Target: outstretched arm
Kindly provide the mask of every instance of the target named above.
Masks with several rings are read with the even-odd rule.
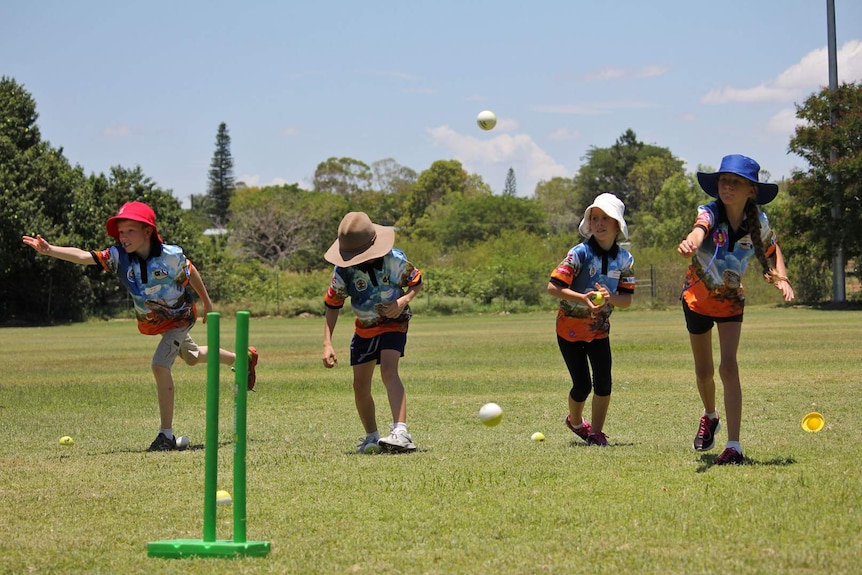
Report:
[[[90,252],[74,247],[62,247],[52,245],[39,235],[35,237],[23,236],[22,239],[23,243],[31,247],[39,253],[45,255],[73,263],[84,265],[95,265],[97,263]]]
[[[686,257],[691,255],[696,252],[702,243],[706,235],[706,230],[699,225],[696,225],[684,240],[678,245],[678,251],[681,255]]]

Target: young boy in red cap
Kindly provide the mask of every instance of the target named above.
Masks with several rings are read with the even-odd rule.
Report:
[[[151,207],[141,202],[129,202],[124,204],[116,215],[106,221],[107,234],[117,240],[118,244],[101,251],[87,251],[79,248],[54,246],[40,236],[23,236],[23,242],[41,254],[83,265],[99,265],[106,271],[116,274],[131,295],[140,333],[147,335],[161,335],[161,340],[152,359],[152,369],[157,388],[161,425],[158,435],[147,451],[167,451],[185,447],[178,444],[172,428],[174,405],[174,385],[171,368],[178,354],[189,366],[207,362],[207,346],[198,346],[188,334],[197,319],[197,311],[193,300],[185,288],[190,284],[203,304],[205,324],[207,313],[212,312],[212,303],[200,274],[184,254],[181,247],[164,243],[158,233],[155,214]],[[257,351],[250,346],[248,385],[252,390],[256,382]],[[233,365],[236,354],[219,348],[220,363]]]

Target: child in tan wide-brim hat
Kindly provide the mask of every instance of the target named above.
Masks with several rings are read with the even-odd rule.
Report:
[[[391,452],[409,452],[417,448],[407,429],[406,394],[399,373],[399,360],[404,354],[409,321],[412,316],[409,303],[421,290],[422,274],[407,259],[402,251],[394,247],[394,228],[374,224],[364,212],[349,212],[342,220],[338,229],[338,237],[325,254],[325,259],[335,265],[330,285],[325,297],[326,307],[323,358],[324,367],[331,368],[338,364],[331,338],[341,310],[348,297],[356,317],[350,351],[350,363],[353,368],[353,384],[356,407],[366,434],[360,441],[358,453],[376,453],[382,449]],[[378,429],[374,402],[371,390],[373,374],[377,363],[387,392],[393,421],[389,434],[381,438]]]

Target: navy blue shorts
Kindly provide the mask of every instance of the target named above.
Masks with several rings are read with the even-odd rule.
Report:
[[[382,350],[394,350],[399,352],[403,358],[406,344],[407,332],[385,332],[371,338],[364,338],[354,334],[350,347],[350,365],[353,366],[373,361],[380,364],[380,354]]]
[[[704,315],[693,311],[688,307],[687,303],[683,298],[682,303],[687,329],[690,334],[697,335],[704,334],[711,330],[715,323],[734,322],[742,323],[743,319],[743,314],[727,317],[716,317]]]

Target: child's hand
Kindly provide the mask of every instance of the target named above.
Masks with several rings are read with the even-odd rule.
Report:
[[[322,360],[325,368],[331,368],[337,366],[337,358],[335,352],[331,345],[325,345]]]
[[[213,308],[211,300],[207,299],[202,301],[203,307],[203,323],[206,324],[208,314],[212,312]]]
[[[31,247],[41,254],[48,254],[52,246],[38,234],[36,237],[24,236],[22,238],[23,243]]]
[[[678,248],[678,252],[683,256],[690,256],[700,247],[686,237],[679,245]]]
[[[403,309],[398,300],[390,302],[378,304],[374,307],[378,314],[384,317],[392,319],[398,318],[402,314]]]
[[[781,279],[776,282],[776,286],[782,293],[785,302],[791,302],[795,296],[794,291],[790,283],[786,280]]]

